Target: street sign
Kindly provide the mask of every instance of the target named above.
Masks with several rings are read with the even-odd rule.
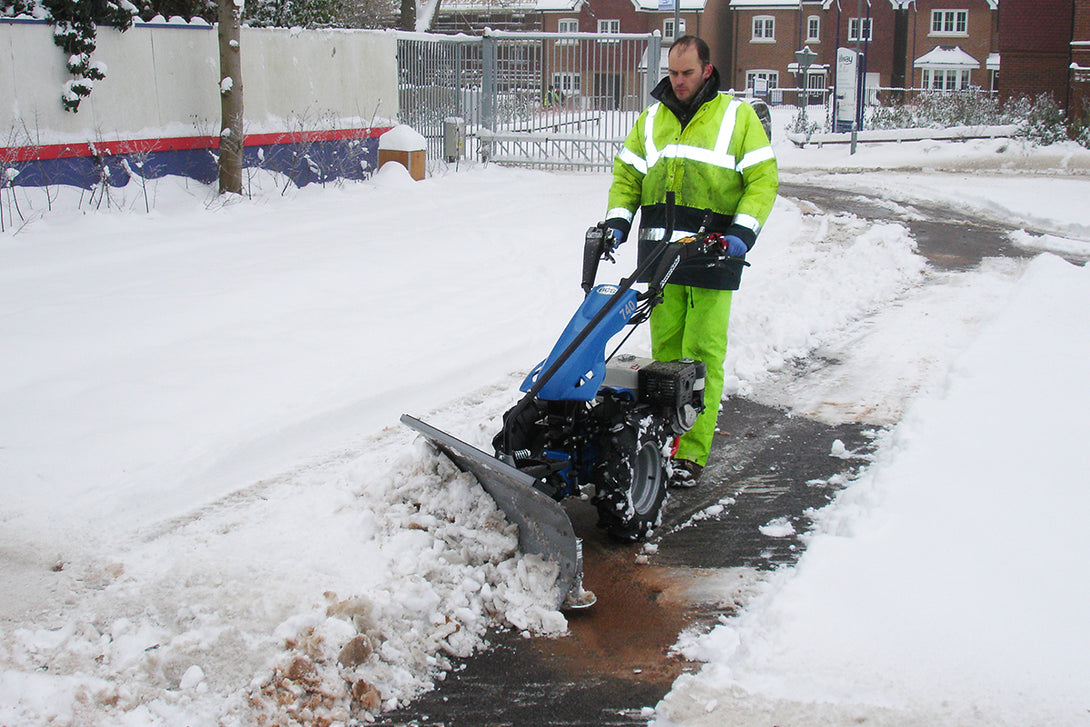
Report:
[[[856,118],[857,110],[858,77],[859,65],[859,53],[854,50],[842,47],[837,50],[836,81],[836,110],[834,120],[834,131],[841,132],[852,130]]]

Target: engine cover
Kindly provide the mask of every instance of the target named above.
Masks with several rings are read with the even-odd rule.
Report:
[[[697,416],[704,408],[705,367],[703,363],[688,359],[666,362],[625,354],[617,357],[607,364],[604,385],[631,390],[636,396],[638,402],[664,412],[676,434],[681,434],[691,429]]]

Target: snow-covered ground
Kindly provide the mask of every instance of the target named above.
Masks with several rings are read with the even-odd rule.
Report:
[[[149,187],[155,209],[145,214],[142,189],[132,185],[93,211],[73,190],[63,190],[46,215],[42,198],[19,196],[28,224],[0,236],[0,556],[0,725],[252,725],[262,720],[341,721],[401,703],[435,683],[497,623],[546,635],[564,632],[563,615],[549,609],[550,568],[517,552],[515,535],[476,484],[427,450],[397,419],[406,411],[485,448],[525,371],[546,352],[578,302],[583,231],[603,214],[608,177],[472,167],[413,183],[400,168],[386,167],[370,182],[307,188],[282,195],[273,179],[254,198],[225,204],[200,185],[167,178]],[[1090,366],[1087,270],[1045,253],[1031,260],[996,260],[966,273],[939,273],[924,265],[905,226],[821,212],[802,201],[779,199],[734,304],[727,369],[731,390],[829,419],[853,418],[893,425],[871,466],[822,514],[799,566],[774,574],[744,611],[707,634],[686,634],[678,649],[708,665],[682,680],[649,717],[659,725],[780,724],[1088,724],[1090,627],[1084,618],[1090,550],[1081,534],[1090,510],[1080,417],[1090,406],[1083,379]],[[1006,140],[987,140],[812,149],[776,143],[785,179],[883,195],[907,216],[914,200],[939,201],[1033,231],[1014,234],[1019,246],[1085,254],[1090,250],[1090,153],[1073,145],[1037,150]],[[771,386],[787,362],[825,348],[851,352],[840,374],[804,390]],[[619,265],[599,277],[628,273],[635,251],[625,246]],[[646,352],[643,329],[626,346]]]

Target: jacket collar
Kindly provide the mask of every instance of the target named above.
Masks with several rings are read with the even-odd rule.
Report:
[[[688,104],[684,104],[676,97],[668,76],[663,78],[649,94],[669,109],[677,117],[683,129],[704,103],[716,97],[720,89],[720,79],[717,69],[713,66],[712,73]]]

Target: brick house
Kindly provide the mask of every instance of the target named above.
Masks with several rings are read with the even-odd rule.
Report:
[[[658,31],[662,38],[662,49],[658,69],[652,75],[664,75],[666,71],[666,52],[674,38],[688,32],[700,34],[705,0],[681,0],[678,14],[680,33],[675,35],[675,15],[673,9],[660,9],[657,0],[595,0],[593,5],[585,0],[538,0],[538,11],[542,17],[542,27],[544,31],[562,33],[588,32],[597,33],[649,33]],[[580,65],[585,76],[589,65],[593,85],[592,94],[599,98],[611,96],[641,96],[640,76],[630,75],[623,78],[592,67],[600,63],[607,64],[602,46],[605,41],[594,41],[598,50],[586,49],[581,53],[573,49],[569,56],[574,70]],[[564,94],[579,93],[580,88],[573,88],[573,84],[585,82],[574,73],[560,79],[560,89]],[[574,46],[586,42],[581,40],[563,41]],[[641,59],[640,66],[646,66],[646,59]]]
[[[908,25],[907,46],[903,54],[891,53],[894,66],[893,80],[897,80],[896,66],[901,58],[912,61],[906,72],[906,86],[936,90],[950,90],[974,87],[990,91],[996,91],[1000,57],[998,41],[998,0],[967,2],[963,0],[931,0],[927,2],[902,3],[894,12],[895,18]],[[902,36],[895,32],[895,43]],[[903,84],[891,83],[895,87]]]
[[[658,30],[667,45],[673,38],[675,17],[672,4],[666,9],[661,9],[657,0],[574,0],[442,0],[431,28],[434,32],[480,34],[486,29],[558,32],[647,33]],[[705,0],[681,0],[679,16],[682,32],[700,33]]]
[[[664,46],[674,39],[674,13],[672,8],[660,11],[657,0],[597,0],[592,4],[583,0],[538,0],[537,7],[542,19],[543,30],[554,32],[595,32],[648,33],[657,30],[662,34]],[[679,16],[682,34],[687,32],[700,33],[705,0],[681,0]]]
[[[1090,0],[1076,0],[1073,27],[1071,62],[1070,71],[1071,93],[1068,109],[1072,116],[1080,118],[1085,122],[1090,122]]]
[[[541,16],[537,11],[537,0],[442,0],[432,20],[430,30],[439,33],[463,33],[471,35],[480,35],[486,28],[508,31],[541,31]]]
[[[809,88],[823,92],[832,85],[837,48],[859,48],[871,99],[879,89],[930,88],[949,90],[971,87],[994,89],[999,66],[997,12],[998,0],[755,0],[716,0],[721,5],[708,11],[708,25],[714,26],[713,52],[730,87],[760,90],[767,86],[771,101],[795,101],[795,92],[777,93],[776,88]],[[805,79],[799,78],[795,53],[806,47],[815,54]]]
[[[666,74],[666,51],[674,38],[675,13],[672,6],[660,8],[658,0],[592,0],[530,0],[443,0],[431,25],[436,32],[481,35],[485,29],[557,33],[640,34],[659,31],[663,51],[658,59],[652,59],[651,78]],[[540,51],[526,51],[527,68],[535,64],[530,57],[540,52],[536,72],[542,73],[543,97],[563,100],[568,107],[590,105],[596,108],[620,108],[625,105],[645,103],[644,72],[649,59],[632,55],[634,46],[602,38],[564,38],[542,40]],[[681,0],[678,15],[682,32],[700,33],[705,0]]]
[[[1032,97],[1046,92],[1074,116],[1081,116],[1090,94],[1090,0],[1003,0],[999,21],[1000,45],[1004,61],[1004,70],[999,89],[1002,98]]]

